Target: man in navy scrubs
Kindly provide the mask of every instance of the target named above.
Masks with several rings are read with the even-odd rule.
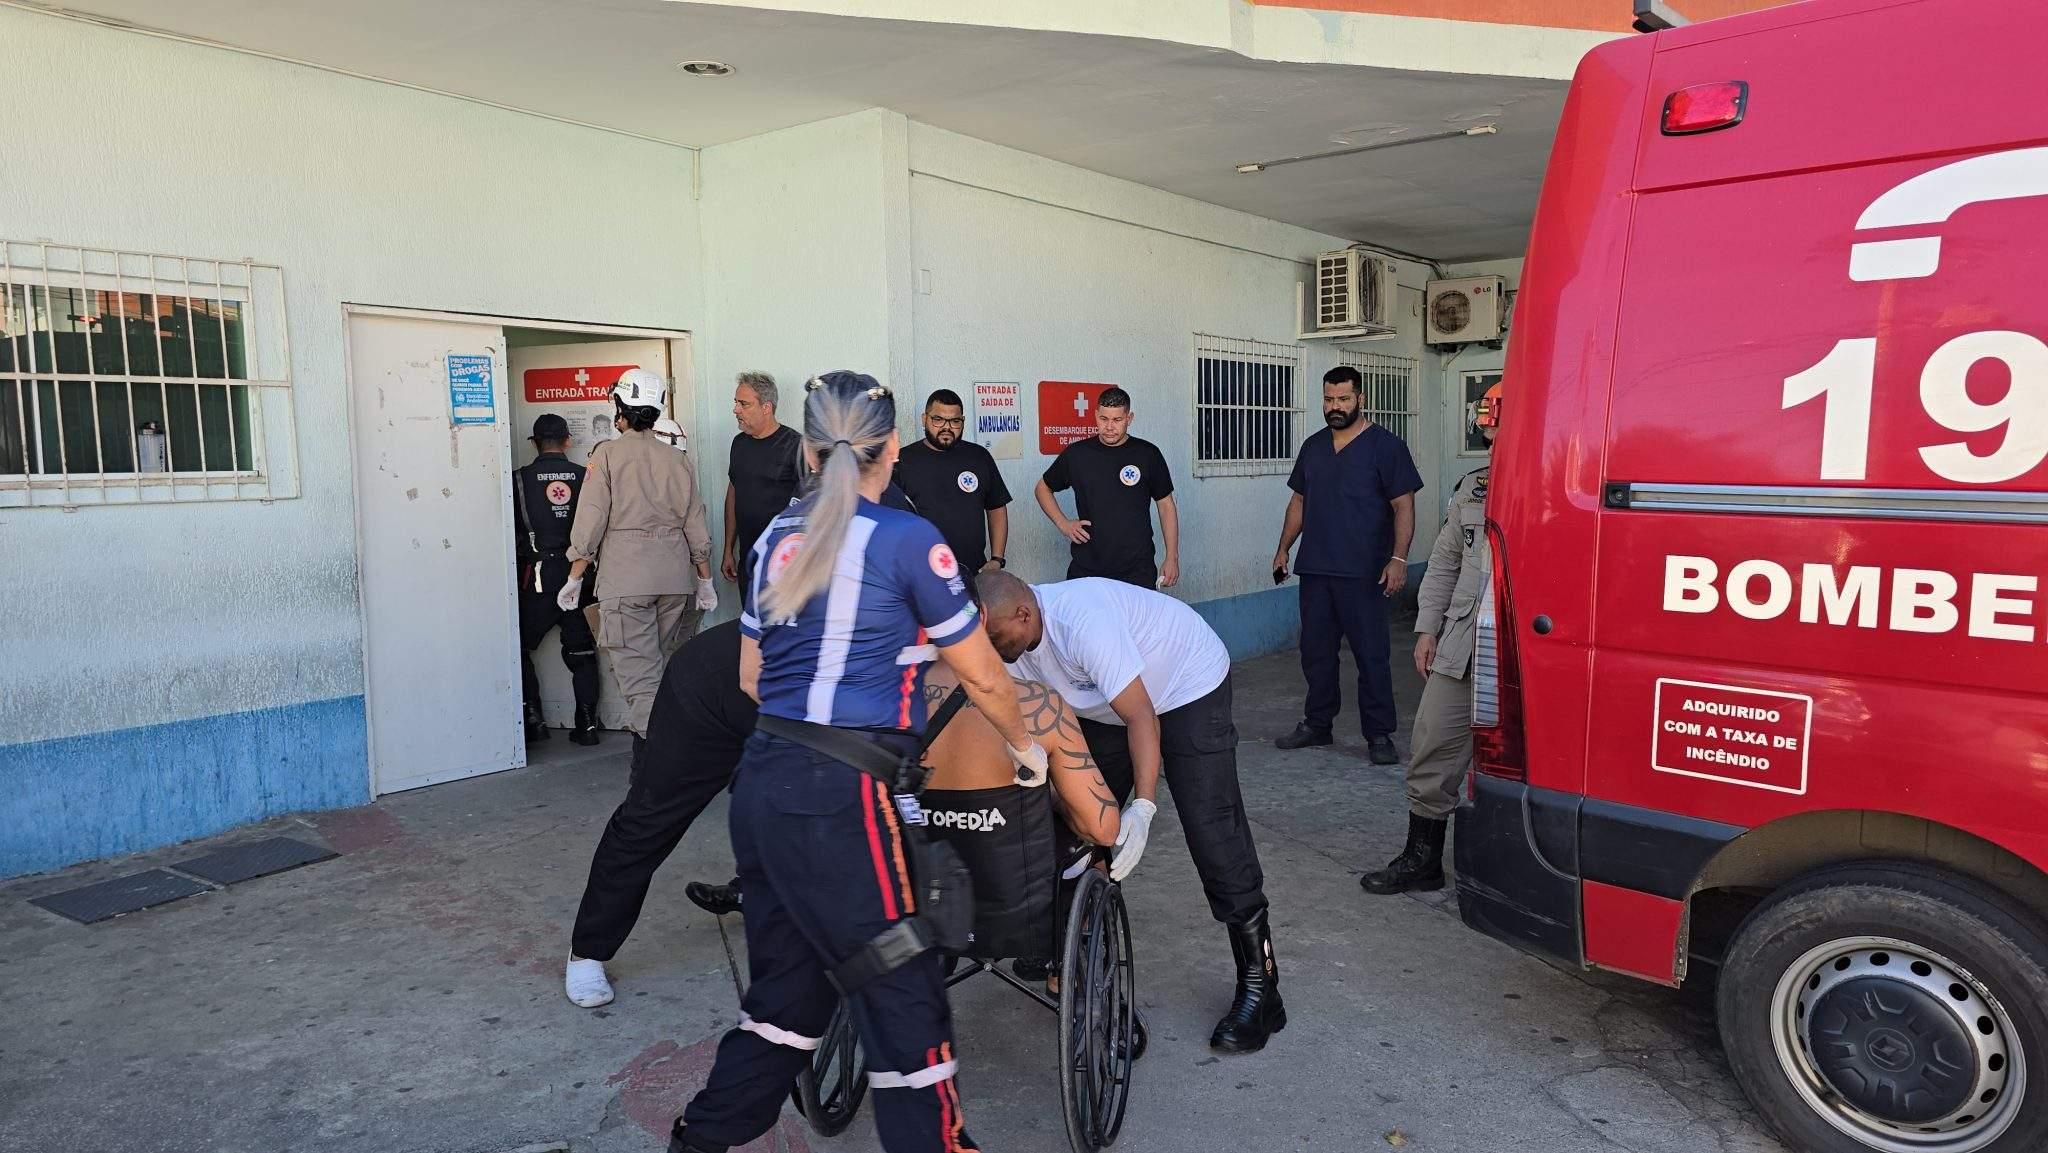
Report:
[[[1308,687],[1303,720],[1275,745],[1282,750],[1332,744],[1332,727],[1341,706],[1339,642],[1347,639],[1358,667],[1359,712],[1372,763],[1390,765],[1399,760],[1392,739],[1396,724],[1391,682],[1388,617],[1391,599],[1405,587],[1414,520],[1413,494],[1423,486],[1404,441],[1361,414],[1361,373],[1342,365],[1324,375],[1322,408],[1327,427],[1305,440],[1287,484],[1292,491],[1273,565],[1276,579],[1285,579],[1290,548],[1301,539],[1295,570],[1300,576],[1301,663]]]

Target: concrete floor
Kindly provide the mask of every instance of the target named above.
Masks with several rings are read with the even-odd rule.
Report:
[[[560,993],[566,937],[595,837],[624,788],[626,739],[613,735],[591,755],[557,739],[525,770],[388,797],[376,805],[242,829],[209,845],[281,833],[328,843],[343,857],[88,927],[25,904],[28,898],[191,855],[191,846],[0,883],[0,1150],[251,1151],[651,1152],[704,1072],[737,1006],[715,922],[682,899],[684,881],[730,875],[721,800],[658,877],[641,926],[611,967],[620,999],[603,1011],[576,1010]],[[1709,998],[1602,975],[1563,972],[1463,928],[1449,895],[1368,898],[1354,879],[1396,852],[1405,821],[1398,770],[1369,766],[1358,743],[1285,754],[1270,746],[1297,718],[1301,682],[1292,653],[1243,663],[1236,670],[1241,778],[1267,873],[1290,1025],[1263,1054],[1218,1058],[1205,1041],[1229,994],[1229,949],[1207,912],[1169,804],[1141,870],[1130,883],[1141,995],[1155,1039],[1137,1074],[1120,1150],[1188,1151],[1543,1150],[1547,1153],[1757,1153],[1776,1149],[1730,1079],[1714,1042]],[[955,991],[970,1132],[988,1150],[1063,1150],[1051,1015],[985,976]],[[878,1148],[865,1117],[838,1139],[817,1139],[790,1114],[756,1149],[850,1153]],[[1397,645],[1401,715],[1410,715],[1419,686]]]

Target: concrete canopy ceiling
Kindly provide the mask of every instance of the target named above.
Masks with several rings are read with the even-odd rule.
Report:
[[[1134,38],[785,12],[663,0],[438,0],[430,5],[397,0],[70,0],[74,11],[700,148],[879,105],[915,120],[1189,197],[1316,230],[1450,261],[1515,256],[1522,251],[1565,88],[1563,81],[1254,60],[1217,48]],[[1498,135],[1439,141],[1239,175],[1235,164],[1486,123],[1498,124]],[[701,57],[727,62],[737,71],[723,78],[687,77],[676,64]],[[1510,30],[1475,24],[1472,36],[1511,35]]]

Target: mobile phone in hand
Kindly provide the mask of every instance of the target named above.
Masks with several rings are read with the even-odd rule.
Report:
[[[1284,566],[1276,566],[1273,571],[1273,580],[1276,585],[1284,583],[1288,577],[1288,569]]]

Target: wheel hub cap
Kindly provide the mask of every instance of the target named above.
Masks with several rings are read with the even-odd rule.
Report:
[[[2026,1088],[2026,1062],[2011,1020],[1992,994],[1955,963],[1925,947],[1890,938],[1856,936],[1813,947],[1783,971],[1772,1000],[1773,1043],[1783,1069],[1802,1099],[1832,1126],[1880,1153],[1977,1153],[1996,1141],[2011,1125]]]
[[[1836,984],[1813,1003],[1808,1020],[1808,1042],[1818,1071],[1848,1102],[1878,1118],[1906,1125],[1923,1125],[1960,1111],[1972,1092],[1976,1072],[1970,1036],[1963,1022],[1928,992],[1910,983],[1879,976],[1866,976]]]

